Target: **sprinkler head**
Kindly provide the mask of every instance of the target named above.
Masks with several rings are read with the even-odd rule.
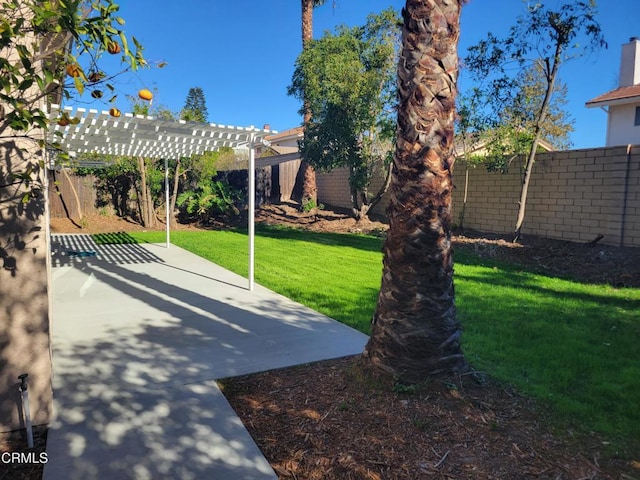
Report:
[[[28,388],[26,381],[28,374],[25,373],[18,376],[18,377],[21,381],[20,387],[19,387],[21,391],[26,391]]]

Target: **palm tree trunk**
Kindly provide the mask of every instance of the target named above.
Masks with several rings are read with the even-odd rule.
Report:
[[[431,375],[461,372],[467,368],[460,344],[461,326],[457,320],[454,300],[453,263],[451,244],[451,206],[455,101],[458,60],[457,49],[461,0],[407,0],[403,15],[404,19],[402,51],[398,69],[399,107],[398,112],[397,139],[388,211],[390,226],[384,246],[383,274],[377,306],[372,322],[372,332],[364,354],[373,364],[396,377],[399,381],[411,383],[422,381]]]
[[[302,159],[300,166],[302,174],[302,189],[301,202],[302,206],[310,205],[317,206],[317,193],[316,174],[314,169],[306,160]],[[314,6],[324,3],[323,1],[313,0],[301,0],[302,14],[302,48],[304,49],[308,42],[313,39],[313,10]],[[308,102],[304,99],[303,103],[304,111],[303,121],[305,125],[311,120],[311,112],[308,106]]]

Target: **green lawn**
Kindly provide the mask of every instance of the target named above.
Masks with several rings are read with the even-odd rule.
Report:
[[[455,258],[456,299],[459,317],[464,326],[464,347],[466,355],[475,368],[518,388],[522,393],[535,397],[551,408],[557,418],[585,432],[593,430],[605,435],[615,449],[640,445],[640,289],[617,289],[600,285],[588,285],[524,271],[518,267],[489,262],[460,252]],[[261,284],[366,333],[374,309],[381,276],[381,239],[369,236],[315,233],[275,227],[259,227],[256,242],[256,281]],[[247,275],[247,233],[230,231],[178,232],[171,234],[173,243],[242,275]],[[163,233],[131,233],[138,241],[163,242]]]

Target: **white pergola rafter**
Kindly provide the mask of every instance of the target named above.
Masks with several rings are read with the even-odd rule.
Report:
[[[59,143],[63,149],[71,154],[96,153],[108,155],[152,158],[165,160],[165,183],[167,212],[166,227],[166,246],[170,243],[169,181],[168,160],[195,155],[217,150],[222,147],[247,148],[249,153],[249,289],[253,290],[254,285],[255,193],[255,145],[264,141],[264,137],[278,132],[254,127],[239,127],[215,124],[207,124],[195,122],[164,120],[153,117],[127,113],[119,117],[113,117],[108,112],[69,106],[62,108],[57,105],[52,105],[48,114],[50,125],[47,135],[49,141]],[[69,118],[77,118],[80,123],[61,126],[57,122],[64,112]]]

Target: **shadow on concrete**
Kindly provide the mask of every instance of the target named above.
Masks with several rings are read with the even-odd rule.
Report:
[[[54,270],[54,397],[57,419],[51,429],[47,448],[52,462],[45,467],[45,479],[102,478],[203,478],[230,479],[277,478],[218,388],[215,379],[359,353],[366,342],[366,336],[261,287],[251,294],[241,286],[245,280],[176,247],[168,250],[145,245],[131,254],[127,250],[135,245],[117,245],[115,251],[59,262]],[[76,245],[62,238],[55,240],[66,247]],[[81,242],[82,249],[91,246]]]

